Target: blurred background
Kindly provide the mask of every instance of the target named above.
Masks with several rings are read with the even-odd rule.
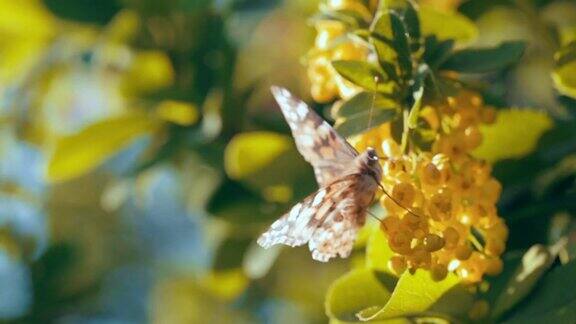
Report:
[[[327,286],[351,266],[346,259],[322,265],[312,260],[306,248],[264,251],[255,246],[254,238],[291,205],[315,188],[311,168],[297,155],[286,125],[268,91],[270,84],[282,85],[312,104],[305,66],[306,52],[313,46],[315,33],[307,19],[317,12],[318,2],[307,0],[0,0],[0,320],[12,323],[325,323],[324,296]],[[574,182],[575,176],[576,126],[573,120],[575,101],[556,89],[551,75],[556,65],[554,53],[576,35],[576,3],[572,1],[488,1],[428,0],[421,3],[469,22],[475,36],[468,45],[495,45],[504,40],[523,39],[529,44],[521,63],[481,80],[485,101],[497,107],[517,107],[542,112],[553,125],[537,147],[495,165],[495,176],[503,183],[504,193],[499,209],[511,228],[509,248],[526,248],[535,243],[550,242],[558,232],[576,230],[571,212],[576,209]],[[326,107],[314,105],[320,112]]]

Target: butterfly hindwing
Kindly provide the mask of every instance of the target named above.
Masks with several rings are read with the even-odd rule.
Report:
[[[324,262],[335,256],[347,257],[351,252],[357,231],[359,227],[359,221],[365,216],[355,208],[354,201],[347,189],[353,186],[352,179],[345,179],[345,181],[336,182],[319,190],[294,206],[288,213],[273,223],[268,231],[261,235],[257,242],[263,247],[267,248],[273,245],[280,244],[291,246],[298,246],[308,243],[312,256],[316,260]]]
[[[298,150],[307,161],[313,166],[318,184],[324,186],[347,169],[350,164],[357,155],[356,150],[348,144],[346,140],[339,135],[332,127],[302,101],[293,96],[285,89],[277,87],[272,87],[272,92],[282,111],[292,131]]]

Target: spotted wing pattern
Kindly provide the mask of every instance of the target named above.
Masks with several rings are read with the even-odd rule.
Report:
[[[331,126],[312,110],[303,102],[292,95],[288,90],[278,87],[272,87],[271,90],[280,107],[282,112],[292,131],[298,150],[306,160],[313,166],[316,178],[319,186],[324,186],[334,179],[337,175],[341,175],[348,167],[352,161],[358,154],[354,148],[348,144],[346,140],[339,135]]]
[[[364,211],[356,208],[350,189],[355,187],[356,177],[346,177],[342,180],[337,181],[319,190],[294,206],[288,213],[273,223],[268,231],[261,235],[257,243],[265,248],[278,244],[282,244],[294,247],[308,243],[313,259],[324,262],[336,256],[347,257],[351,253],[357,231],[364,221]]]

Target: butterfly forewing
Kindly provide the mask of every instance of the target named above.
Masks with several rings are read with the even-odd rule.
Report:
[[[348,144],[346,140],[339,135],[331,126],[312,110],[303,102],[292,95],[285,89],[277,87],[272,87],[272,92],[281,109],[283,114],[291,129],[298,149],[304,158],[313,166],[318,184],[322,186],[328,183],[347,169],[349,165],[358,154],[355,149]]]

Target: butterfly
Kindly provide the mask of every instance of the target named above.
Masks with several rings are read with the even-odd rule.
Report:
[[[360,154],[324,120],[302,101],[292,95],[287,89],[272,86],[271,91],[291,129],[298,151],[313,167],[319,189],[294,206],[284,215],[273,223],[268,230],[260,236],[257,243],[266,249],[279,243],[293,247],[308,244],[313,259],[323,262],[337,256],[345,258],[350,255],[358,231],[365,223],[367,210],[374,198],[382,177],[382,171],[376,151],[371,147]]]

